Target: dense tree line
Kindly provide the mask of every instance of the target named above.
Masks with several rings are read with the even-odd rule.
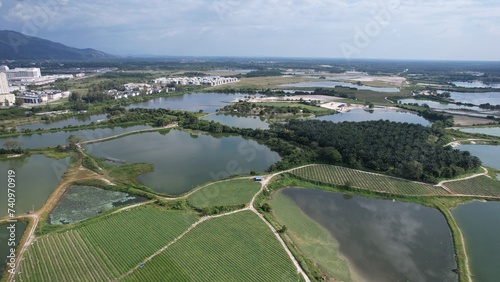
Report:
[[[23,149],[19,147],[10,149],[0,148],[0,155],[5,154],[24,154],[30,152],[26,149]]]
[[[222,112],[236,112],[241,114],[245,114],[265,116],[280,114],[285,114],[289,113],[295,115],[301,113],[309,114],[311,112],[308,108],[299,106],[271,106],[260,104],[245,102],[239,102],[234,104],[228,105],[221,109]],[[302,102],[306,105],[310,105],[310,102]]]
[[[336,123],[313,120],[301,121],[293,120],[286,124],[275,124],[273,129],[281,139],[292,140],[301,146],[313,149],[316,154],[317,160],[328,163],[348,166],[354,168],[385,172],[401,177],[409,179],[433,182],[440,177],[451,177],[475,170],[481,165],[480,160],[466,152],[459,151],[448,146],[444,147],[439,136],[439,130],[415,124],[400,123],[385,121],[350,122]]]
[[[249,72],[244,76],[249,77],[256,77],[273,76],[281,76],[282,74],[282,72],[281,71],[277,69],[272,69],[274,70],[258,70]]]
[[[500,104],[498,105],[493,105],[489,103],[484,103],[486,104],[480,104],[479,107],[483,109],[494,110],[500,110]]]
[[[432,111],[428,106],[427,104],[427,107],[422,107],[418,106],[408,107],[408,105],[398,104],[396,104],[397,107],[408,110],[418,112],[418,115],[423,117],[428,120],[434,122],[439,121],[446,127],[452,127],[454,124],[454,120],[453,115],[449,114]]]

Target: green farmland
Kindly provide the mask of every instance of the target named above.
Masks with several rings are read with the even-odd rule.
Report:
[[[449,193],[444,189],[423,183],[414,182],[382,175],[341,167],[329,165],[315,165],[301,168],[291,171],[292,174],[306,180],[326,184],[345,186],[375,192],[398,195],[409,196],[417,195],[420,196],[426,196],[449,195]]]
[[[18,281],[108,281],[116,278],[134,267],[147,257],[173,240],[183,232],[199,218],[193,213],[168,211],[154,206],[146,206],[132,209],[94,221],[84,223],[73,229],[41,237],[35,241],[33,245],[29,247],[26,253],[26,259],[21,262]],[[46,263],[36,263],[42,261]]]
[[[229,215],[210,219],[200,224],[157,256],[147,262],[143,268],[138,268],[129,276],[125,277],[123,281],[173,281],[177,282],[186,281],[272,281],[276,282],[283,281],[289,282],[301,281],[291,260],[266,224],[256,215],[250,211],[244,211]]]
[[[455,181],[451,181],[444,184],[447,188],[451,191],[456,194],[467,195],[490,196],[496,197],[500,197],[500,181],[491,178],[483,175],[472,178],[463,180]]]
[[[261,186],[260,184],[250,179],[237,179],[233,180],[218,182],[204,187],[192,194],[188,198],[188,202],[193,206],[197,208],[201,208],[219,206],[228,206],[243,205],[249,203],[251,199],[259,190]]]

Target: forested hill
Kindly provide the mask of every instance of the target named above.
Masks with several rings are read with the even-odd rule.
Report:
[[[481,162],[477,157],[471,156],[469,152],[463,152],[444,145],[440,142],[441,134],[439,130],[415,124],[401,123],[386,121],[351,122],[335,123],[325,121],[309,120],[304,121],[292,120],[287,124],[274,125],[272,130],[282,139],[295,142],[302,146],[312,149],[316,154],[316,161],[333,164],[345,165],[353,168],[366,169],[384,172],[397,176],[409,179],[431,182],[436,182],[436,178],[441,177],[449,178],[466,172],[475,170],[480,167]]]
[[[98,60],[115,58],[113,56],[100,51],[89,48],[85,49],[79,49],[71,47],[58,43],[36,37],[28,36],[18,32],[5,30],[0,30],[0,59],[5,60]]]

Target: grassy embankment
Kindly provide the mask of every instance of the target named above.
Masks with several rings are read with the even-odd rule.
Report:
[[[188,273],[194,277],[217,277],[221,281],[234,281],[234,277],[238,277],[238,281],[253,281],[257,278],[266,281],[277,281],[286,277],[287,281],[300,281],[295,268],[269,228],[255,215],[249,211],[212,219],[202,223],[192,229],[182,238],[177,237],[187,231],[189,226],[197,220],[197,213],[185,206],[183,211],[174,211],[154,205],[150,205],[113,214],[110,210],[92,219],[71,225],[66,225],[53,230],[47,230],[46,235],[38,238],[34,245],[30,246],[21,265],[21,273],[17,276],[25,281],[31,278],[37,281],[72,281],[77,277],[96,280],[104,280],[115,279],[133,269],[148,257],[158,255],[146,263],[146,267],[135,270],[126,280],[136,277],[168,277],[176,281]],[[252,195],[259,190],[259,185],[248,179],[237,179],[220,182],[201,188],[191,195],[190,199],[196,204],[200,199],[206,206],[239,203],[248,204]],[[39,260],[48,261],[44,266],[34,263]],[[211,197],[218,191],[225,197]],[[167,270],[164,266],[165,262],[171,266]],[[240,274],[242,269],[246,269],[244,275]],[[162,201],[165,203],[177,201],[178,200]],[[207,267],[199,268],[199,264]]]
[[[260,189],[260,184],[250,179],[236,179],[213,183],[198,190],[187,197],[187,200],[190,205],[196,209],[201,211],[206,214],[217,213],[224,209],[226,211],[245,207],[245,205],[249,203],[252,198]]]
[[[417,196],[420,195],[425,195],[425,192],[414,195],[401,195],[375,192],[378,189],[354,189],[343,184],[334,184],[337,182],[324,183],[325,178],[318,179],[313,183],[311,178],[308,182],[302,178],[298,178],[292,174],[286,174],[278,177],[274,182],[269,185],[270,193],[282,187],[294,186],[319,189],[327,191],[371,197],[396,200],[415,203],[438,209],[445,217],[451,231],[455,248],[455,253],[460,274],[460,281],[469,281],[470,272],[468,268],[467,261],[462,234],[451,214],[449,210],[458,204],[467,202],[477,198],[474,196],[464,197],[442,196]],[[291,246],[295,253],[301,253],[306,259],[299,260],[303,265],[306,270],[313,269],[313,271],[308,271],[309,277],[314,277],[314,266],[318,263],[321,270],[326,272],[326,268],[321,268],[321,262],[307,251],[308,247],[306,237],[302,238],[297,235],[306,234],[292,221],[288,220],[289,222],[280,218],[278,213],[282,214],[293,213],[293,208],[288,205],[282,205],[282,207],[289,208],[284,213],[278,205],[278,212],[273,205],[273,200],[276,206],[275,195],[276,191],[269,202],[274,210],[271,214],[265,214],[266,218],[275,224],[279,229],[279,226],[285,224],[291,234],[288,244]],[[483,188],[474,185],[467,182],[478,180],[474,179],[452,182],[461,185],[471,185],[478,195],[484,195]],[[499,181],[489,179],[488,182],[490,188],[499,192]],[[364,175],[358,175],[359,178],[358,183],[363,178],[372,182],[373,175],[367,173]],[[260,195],[256,202],[256,206],[260,207],[266,200],[265,195]],[[483,177],[480,177],[481,185],[485,185]],[[388,181],[394,181],[394,179],[388,177]],[[327,260],[322,262],[327,265]],[[367,185],[375,185],[368,182]],[[330,241],[327,237],[325,242]],[[295,241],[292,236],[296,236]],[[318,176],[322,174],[317,173]]]

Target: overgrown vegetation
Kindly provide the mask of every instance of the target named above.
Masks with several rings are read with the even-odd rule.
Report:
[[[310,149],[315,153],[314,160],[325,163],[345,165],[352,168],[373,170],[387,173],[409,179],[436,182],[438,177],[452,177],[476,170],[482,163],[477,157],[471,156],[469,152],[463,152],[444,145],[442,130],[438,128],[434,129],[415,124],[401,123],[384,121],[351,122],[335,123],[313,120],[302,121],[292,120],[287,124],[274,124],[272,130],[280,138]]]

